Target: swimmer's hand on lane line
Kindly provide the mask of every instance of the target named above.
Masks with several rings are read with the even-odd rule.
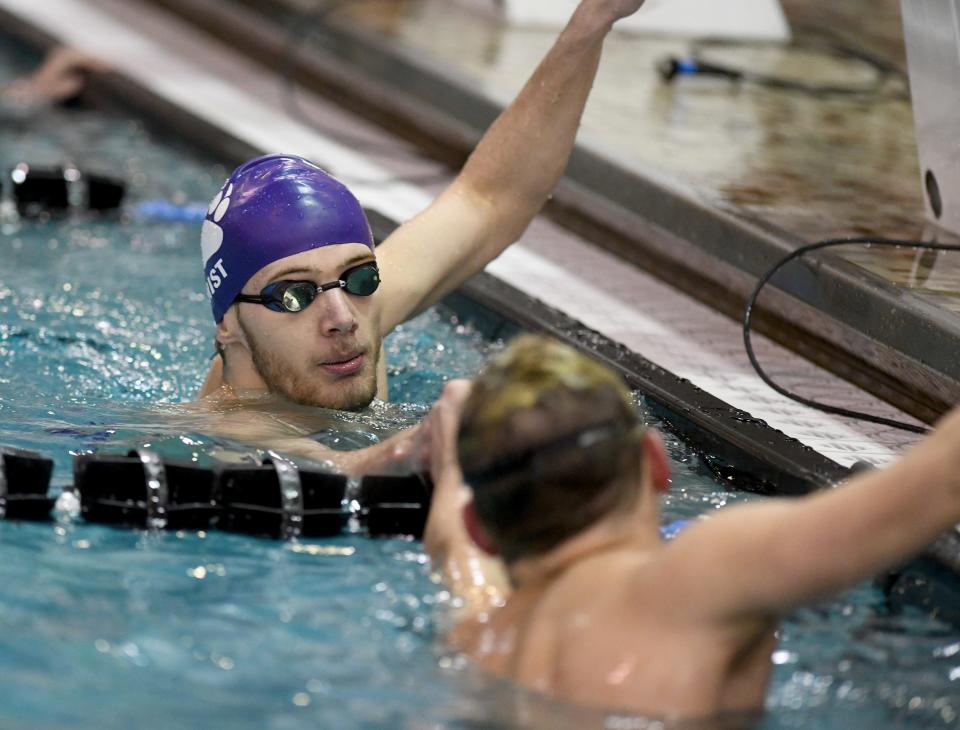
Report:
[[[398,432],[376,445],[352,451],[344,451],[336,452],[337,468],[350,476],[360,476],[368,474],[410,474],[410,465],[420,460],[411,457],[420,447],[422,439],[421,434],[424,424],[421,423]]]

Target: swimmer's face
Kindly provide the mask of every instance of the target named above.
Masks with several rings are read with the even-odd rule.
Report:
[[[318,294],[315,300],[299,313],[275,312],[260,304],[235,303],[224,318],[224,327],[237,326],[240,331],[240,352],[248,354],[253,368],[267,389],[302,404],[345,410],[359,409],[369,404],[377,393],[377,368],[381,347],[379,290],[368,296],[354,295],[339,287]],[[308,281],[319,284],[337,281],[346,270],[375,259],[373,252],[364,244],[340,244],[316,249],[278,260],[257,272],[243,288],[243,294],[258,295],[266,285],[279,281]]]

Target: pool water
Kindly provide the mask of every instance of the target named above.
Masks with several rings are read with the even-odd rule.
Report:
[[[437,642],[436,625],[449,599],[417,542],[350,537],[285,544],[217,532],[148,534],[84,524],[0,524],[0,728],[228,727],[237,728],[631,727],[627,720],[573,711],[480,676]],[[3,222],[0,238],[0,443],[35,449],[55,459],[55,488],[70,483],[71,455],[89,450],[125,451],[132,444],[150,443],[165,455],[206,460],[223,444],[204,431],[204,422],[178,404],[191,399],[205,374],[213,330],[201,274],[197,225],[144,220],[127,213],[115,218]],[[954,626],[911,605],[895,607],[870,583],[829,602],[798,612],[783,625],[764,728],[951,727],[960,711],[960,635]],[[0,164],[70,162],[121,176],[129,182],[129,200],[206,201],[228,172],[223,166],[123,115],[59,110],[27,126],[0,127]],[[489,343],[467,322],[437,308],[404,325],[388,339],[391,402],[343,419],[342,427],[376,437],[419,420],[448,378],[473,375],[498,343]],[[754,498],[717,485],[694,451],[668,437],[675,473],[672,493],[664,500],[665,522]],[[0,80],[27,65],[0,45]]]

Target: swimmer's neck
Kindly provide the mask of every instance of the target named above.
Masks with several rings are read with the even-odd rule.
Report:
[[[247,387],[239,386],[226,382],[222,382],[216,389],[203,395],[204,399],[209,399],[216,402],[257,401],[280,399],[283,397],[276,394],[271,393],[267,387]]]
[[[645,487],[637,500],[637,504],[627,512],[608,516],[544,554],[515,561],[508,566],[508,576],[514,589],[537,589],[544,588],[570,568],[585,560],[620,551],[651,552],[663,545],[659,529],[659,502],[651,487]]]
[[[266,388],[242,388],[224,382],[214,391],[204,396],[201,403],[209,407],[230,410],[240,409],[257,411],[278,416],[291,416],[302,415],[316,417],[318,412],[324,410],[323,407],[300,404]]]
[[[280,417],[303,417],[316,418],[324,413],[339,410],[322,406],[296,402],[281,394],[266,388],[241,388],[225,383],[214,393],[210,396],[214,404],[219,404],[222,408],[255,410]]]
[[[226,400],[240,400],[269,398],[280,400],[287,400],[280,395],[271,391],[267,387],[243,386],[225,382],[217,392],[220,397]]]
[[[241,351],[235,346],[228,349],[227,356],[222,362],[222,377],[220,390],[224,393],[224,397],[240,397],[237,392],[250,395],[259,394],[265,394],[270,392],[268,385],[260,375],[245,351]]]

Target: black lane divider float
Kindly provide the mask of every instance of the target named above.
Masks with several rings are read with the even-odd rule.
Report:
[[[370,536],[404,535],[421,538],[426,521],[433,487],[426,475],[366,476],[351,496],[347,476],[301,468],[276,453],[259,465],[231,465],[216,469],[164,460],[152,450],[140,449],[125,455],[86,454],[73,457],[74,484],[64,489],[78,497],[81,515],[87,522],[143,529],[194,530],[216,529],[278,539],[339,536],[346,528],[352,513]],[[17,520],[50,521],[54,501],[47,496],[54,463],[36,452],[0,446],[0,516]]]
[[[33,452],[0,445],[0,516],[10,519],[27,520],[48,520],[54,502],[47,495],[48,489],[53,469],[53,461]]]

